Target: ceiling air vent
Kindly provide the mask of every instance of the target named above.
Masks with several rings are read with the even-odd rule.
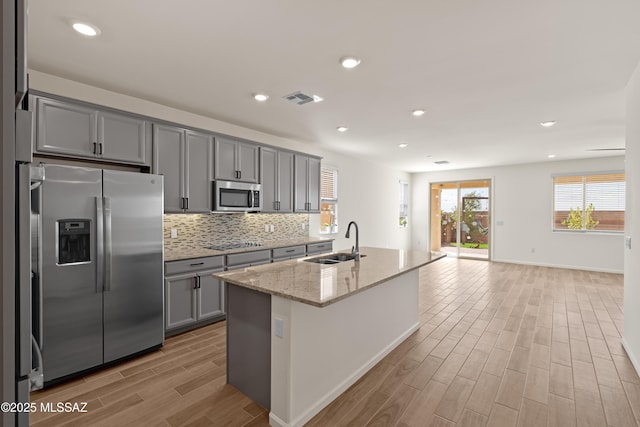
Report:
[[[323,100],[322,98],[316,95],[312,95],[306,94],[300,91],[298,91],[283,97],[287,100],[298,105],[302,105],[311,102],[319,102]]]
[[[441,161],[436,161],[433,163],[440,165],[450,164],[449,163],[449,161],[443,160],[439,160]]]

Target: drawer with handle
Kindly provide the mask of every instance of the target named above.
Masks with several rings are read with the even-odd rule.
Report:
[[[320,243],[315,243],[307,244],[307,254],[309,255],[330,252],[333,250],[333,242],[324,242]]]
[[[169,275],[181,273],[185,273],[211,269],[218,269],[224,267],[224,256],[213,256],[211,257],[206,257],[175,261],[171,261],[165,262],[165,275]]]
[[[296,246],[279,248],[274,248],[272,251],[272,257],[274,261],[299,257],[303,257],[306,253],[306,249],[305,245]]]
[[[243,266],[246,264],[253,265],[257,265],[264,262],[270,262],[271,256],[271,251],[267,249],[265,250],[260,250],[248,252],[240,253],[236,253],[227,255],[227,265],[228,269],[235,268],[239,266]]]

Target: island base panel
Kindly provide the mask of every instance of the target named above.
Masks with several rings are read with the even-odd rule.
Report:
[[[276,336],[274,330],[271,343],[271,425],[281,427],[297,427],[303,425],[344,391],[414,332],[419,326],[418,291],[419,270],[414,270],[324,307],[320,308],[277,296],[271,297],[272,323],[282,322],[282,336]],[[323,284],[327,292],[331,293],[332,285],[330,277]]]
[[[271,295],[226,283],[227,307],[227,383],[234,386],[263,407],[269,410],[271,403],[270,387],[271,379],[271,327]]]

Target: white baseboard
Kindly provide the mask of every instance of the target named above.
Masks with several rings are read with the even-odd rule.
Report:
[[[290,423],[286,423],[270,411],[269,417],[270,425],[278,427],[301,427],[310,420],[318,413],[344,392],[372,368],[412,334],[419,329],[420,324],[418,321],[392,342],[344,380],[333,389],[311,406],[301,415]]]
[[[517,264],[543,267],[556,268],[576,270],[589,271],[607,273],[619,274],[623,274],[625,270],[620,270],[601,268],[596,268],[581,266],[577,266],[558,264],[532,262],[517,260],[491,259],[492,262],[513,264]]]

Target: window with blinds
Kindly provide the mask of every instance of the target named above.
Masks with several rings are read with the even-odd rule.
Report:
[[[592,231],[624,231],[625,191],[625,175],[621,172],[600,174],[559,176],[553,176],[554,194],[554,213],[553,230]]]
[[[321,169],[321,190],[320,233],[338,233],[338,218],[337,214],[338,206],[338,170],[334,167],[323,165]]]
[[[408,182],[404,181],[399,181],[400,189],[400,196],[399,219],[399,227],[405,227],[408,225],[409,205],[409,186]]]

